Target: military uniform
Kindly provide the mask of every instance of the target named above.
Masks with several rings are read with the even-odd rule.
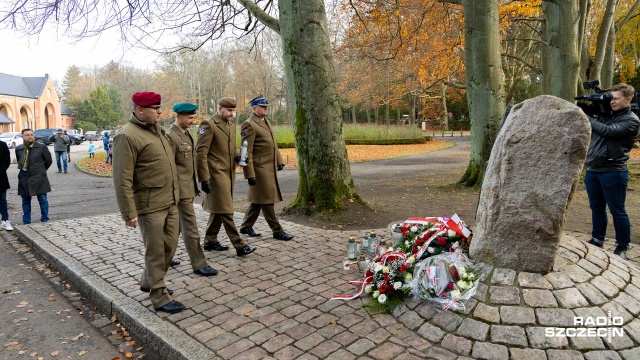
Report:
[[[123,127],[113,139],[113,179],[117,202],[123,219],[127,221],[137,217],[145,248],[145,267],[140,280],[141,288],[150,289],[150,299],[156,310],[173,301],[163,281],[175,252],[178,240],[178,213],[177,206],[179,199],[178,175],[171,146],[164,132],[158,124],[142,122],[132,114],[128,124]]]
[[[180,228],[190,260],[193,270],[196,271],[207,266],[205,256],[200,244],[200,236],[197,225],[196,216],[193,205],[193,201],[197,192],[197,185],[195,173],[195,154],[194,141],[188,131],[185,131],[174,123],[167,131],[167,136],[171,144],[175,157],[175,162],[178,174],[179,188],[179,199],[178,208],[180,223]]]
[[[276,174],[277,166],[285,164],[278,149],[273,131],[267,119],[261,119],[253,113],[242,125],[241,129],[242,141],[247,140],[248,146],[248,154],[247,165],[243,169],[245,179],[256,178],[256,185],[249,186],[248,199],[251,204],[245,215],[241,230],[251,228],[257,219],[261,210],[274,235],[285,233],[275,216],[274,203],[283,201]]]
[[[210,213],[205,238],[205,246],[212,246],[218,243],[217,235],[222,224],[232,244],[236,250],[244,248],[246,244],[240,236],[233,220],[234,209],[232,196],[235,178],[235,159],[238,155],[236,147],[236,127],[232,122],[223,120],[220,116],[214,114],[212,118],[202,121],[199,126],[196,152],[196,161],[198,180],[202,182],[209,181],[211,192],[203,195],[203,209]]]

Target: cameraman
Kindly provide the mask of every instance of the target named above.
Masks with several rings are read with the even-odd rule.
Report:
[[[625,259],[630,240],[630,223],[628,215],[625,209],[625,202],[628,179],[628,173],[627,162],[629,158],[629,153],[636,138],[640,132],[640,120],[631,110],[630,105],[635,92],[632,86],[623,83],[612,86],[611,91],[612,98],[610,102],[612,111],[610,115],[600,117],[596,120],[590,118],[592,134],[586,161],[586,175],[584,180],[592,213],[592,238],[588,243],[601,248],[604,243],[608,219],[606,212],[607,205],[612,215],[616,238],[616,247],[614,253]]]

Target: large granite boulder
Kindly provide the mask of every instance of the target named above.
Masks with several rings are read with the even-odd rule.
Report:
[[[562,231],[566,212],[583,167],[590,139],[591,131],[587,117],[577,106],[554,96],[543,95],[523,102],[514,106],[497,137],[485,172],[477,215],[477,222],[469,254],[473,259],[498,267],[531,272],[544,273],[551,272]]]

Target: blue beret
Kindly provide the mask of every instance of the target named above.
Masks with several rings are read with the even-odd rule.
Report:
[[[173,111],[179,114],[195,114],[197,109],[198,109],[198,106],[187,102],[184,102],[176,104],[173,107]]]
[[[255,98],[250,101],[250,106],[255,106],[268,107],[269,105],[269,104],[266,99],[262,96],[260,96]]]

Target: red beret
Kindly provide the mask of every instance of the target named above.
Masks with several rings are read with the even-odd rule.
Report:
[[[132,95],[132,100],[134,104],[141,106],[145,106],[160,105],[161,101],[161,95],[153,92],[137,92]]]

